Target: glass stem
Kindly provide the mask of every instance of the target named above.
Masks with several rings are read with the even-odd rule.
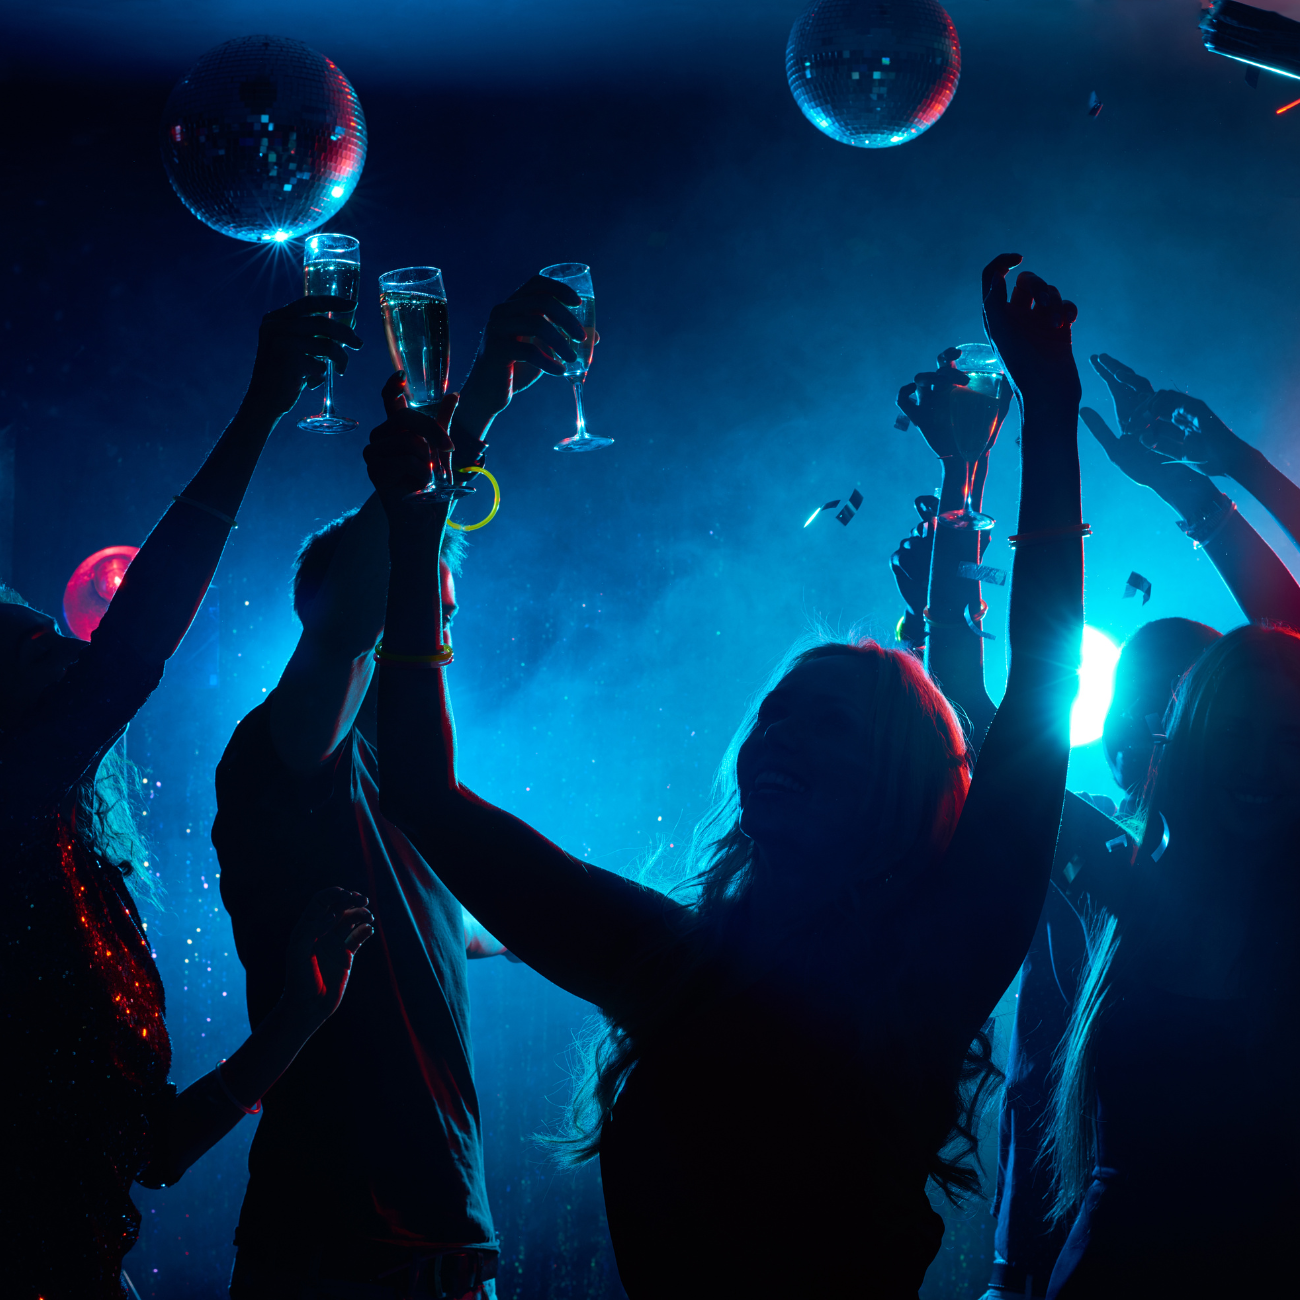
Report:
[[[584,376],[573,379],[573,388],[575,400],[576,412],[577,438],[588,438],[585,421],[582,398],[582,387]]]
[[[327,369],[323,409],[322,414],[328,416],[333,416],[333,399],[334,369],[332,361],[327,361]]]
[[[966,461],[965,469],[964,513],[969,517],[975,514],[972,500],[974,481],[977,467],[975,463]]]

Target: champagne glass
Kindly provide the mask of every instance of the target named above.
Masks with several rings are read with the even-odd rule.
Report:
[[[305,241],[304,260],[304,291],[306,296],[319,295],[336,296],[356,303],[359,295],[360,279],[359,241],[350,235],[332,234],[310,235]],[[324,403],[320,414],[300,419],[297,428],[328,434],[340,433],[357,427],[360,421],[335,413],[333,402],[334,370],[332,361],[327,361]],[[355,324],[355,305],[352,313],[346,317],[350,326]],[[345,313],[325,313],[332,318],[343,318]]]
[[[578,263],[560,263],[543,268],[539,274],[566,284],[577,292],[582,303],[574,312],[586,332],[586,341],[572,340],[578,355],[574,362],[566,364],[563,375],[572,381],[576,408],[577,432],[555,445],[554,449],[561,452],[584,452],[611,445],[614,439],[592,435],[587,431],[582,399],[582,386],[591,363],[595,344],[595,320],[594,293],[589,266]]]
[[[449,375],[449,334],[447,301],[440,268],[417,266],[387,272],[379,277],[380,304],[390,355],[395,368],[405,372],[408,404],[411,408],[436,407],[447,392]],[[432,485],[412,495],[445,502],[473,491],[470,487],[455,487],[448,464],[441,457],[434,460]]]
[[[955,445],[965,464],[963,507],[959,510],[947,511],[939,515],[939,523],[955,529],[986,531],[994,526],[994,519],[973,509],[972,495],[978,462],[994,443],[1009,408],[1010,383],[994,348],[984,342],[959,346],[945,355],[957,352],[948,364],[967,375],[967,384],[953,386],[949,392],[949,412]]]

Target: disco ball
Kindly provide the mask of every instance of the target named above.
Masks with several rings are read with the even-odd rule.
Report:
[[[332,61],[298,41],[280,37],[250,36],[226,42],[204,54],[172,91],[164,111],[162,150],[167,174],[179,198],[196,217],[219,232],[241,240],[282,242],[323,224],[347,202],[362,172],[367,144],[365,120],[355,89]]]
[[[955,25],[937,0],[819,0],[794,23],[787,47],[786,70],[791,91],[802,112],[816,127],[835,140],[861,148],[885,148],[904,143],[931,127],[946,109],[956,90],[960,69],[960,50]]]

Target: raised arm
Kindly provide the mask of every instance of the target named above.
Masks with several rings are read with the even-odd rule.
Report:
[[[1110,389],[1121,434],[1117,437],[1097,411],[1084,407],[1079,414],[1113,463],[1132,480],[1150,488],[1175,510],[1188,537],[1201,545],[1249,621],[1267,620],[1300,627],[1300,587],[1280,559],[1207,475],[1240,472],[1254,485],[1251,489],[1294,538],[1300,530],[1300,491],[1217,419],[1205,404],[1180,392],[1155,391],[1149,381],[1109,355],[1099,353],[1090,360]]]
[[[939,523],[930,530],[932,539],[926,603],[926,666],[952,703],[963,713],[972,752],[978,753],[995,710],[984,683],[981,583],[961,573],[962,566],[979,565],[986,534],[977,530],[951,528]],[[943,467],[938,513],[961,510],[965,500],[965,463],[959,454],[952,431],[949,401],[951,389],[967,380],[950,360],[958,350],[942,353],[937,370],[919,374],[899,392],[898,406],[918,427]],[[972,496],[972,507],[979,510],[988,466],[987,452],[976,467]]]
[[[1010,660],[1006,693],[986,736],[956,833],[936,873],[926,884],[928,940],[917,981],[955,1009],[955,1032],[973,1033],[1012,979],[1033,937],[1049,879],[1069,758],[1069,714],[1076,691],[1082,628],[1082,523],[1076,431],[1080,385],[1069,342],[1076,309],[1036,275],[1022,272],[1008,303],[1004,276],[1021,258],[1004,254],[984,270],[985,325],[1022,402],[1022,483],[1009,616]]]
[[[208,588],[266,440],[281,417],[293,407],[304,387],[323,383],[326,360],[333,360],[341,373],[347,366],[345,347],[360,348],[361,340],[341,321],[318,314],[330,310],[350,312],[355,305],[336,298],[306,297],[264,317],[250,386],[236,416],[219,439],[198,472],[159,520],[130,566],[95,635],[126,649],[144,662],[161,663],[172,655],[184,636]]]
[[[456,780],[454,723],[447,695],[441,643],[437,557],[446,508],[407,494],[428,480],[431,454],[447,454],[452,448],[438,425],[418,412],[398,412],[374,433],[366,454],[371,475],[389,518],[390,576],[384,637],[379,652],[379,754],[383,810],[409,837],[454,895],[515,955],[564,988],[614,1013],[626,1010],[653,984],[657,961],[672,960],[672,921],[682,910],[663,896],[572,858],[521,821],[477,798]]]
[[[383,630],[389,566],[387,518],[378,497],[373,495],[341,528],[337,546],[318,591],[299,605],[303,632],[269,704],[271,735],[280,758],[294,771],[309,772],[326,760],[349,733],[369,687],[373,668],[372,651]],[[563,284],[536,276],[491,311],[478,353],[455,412],[453,430],[460,465],[482,462],[488,428],[516,394],[541,376],[536,343],[525,340],[540,336],[560,347],[565,337],[541,312],[563,306],[555,295],[577,302],[577,296]],[[402,382],[395,376],[384,389],[385,408],[390,414],[402,400]]]

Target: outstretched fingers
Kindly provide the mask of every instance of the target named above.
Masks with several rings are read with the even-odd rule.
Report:
[[[1119,439],[1099,413],[1092,408],[1080,407],[1079,415],[1085,425],[1112,461],[1116,461],[1119,447]]]

